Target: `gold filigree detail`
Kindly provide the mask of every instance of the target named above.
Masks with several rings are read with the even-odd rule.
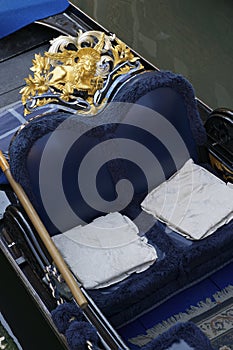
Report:
[[[120,39],[116,38],[117,45],[112,49],[112,51],[114,58],[114,67],[123,62],[130,61],[128,62],[133,62],[139,59],[138,57],[135,57],[128,47],[123,43]]]
[[[30,68],[34,75],[30,75],[25,79],[26,85],[20,92],[22,95],[22,101],[25,106],[25,113],[28,114],[34,109],[49,103],[59,103],[67,105],[74,104],[79,101],[86,101],[89,107],[96,112],[97,105],[94,106],[94,94],[104,88],[108,76],[112,73],[111,79],[114,80],[120,75],[127,74],[132,70],[133,63],[139,60],[123,42],[113,36],[109,36],[104,33],[94,31],[83,33],[80,31],[77,37],[67,37],[61,36],[51,42],[51,46],[48,52],[43,55],[37,54],[32,62],[33,66]],[[69,43],[74,46],[68,48]],[[140,63],[140,69],[144,68]],[[106,101],[102,97],[101,102]],[[122,66],[123,62],[126,65]]]
[[[209,154],[211,164],[213,168],[220,172],[224,180],[228,181],[229,182],[233,183],[233,173],[228,167],[223,164],[211,154]]]
[[[117,76],[122,75],[129,73],[132,68],[131,66],[127,65],[119,69],[115,75],[113,75],[113,79],[115,79]],[[143,65],[140,65],[139,69],[143,69]]]

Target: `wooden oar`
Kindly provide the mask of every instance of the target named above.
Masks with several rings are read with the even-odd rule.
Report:
[[[67,284],[78,306],[83,310],[84,314],[97,330],[103,345],[106,349],[117,350],[121,349],[128,350],[128,348],[124,343],[117,333],[97,307],[89,297],[85,290],[82,291],[79,287],[76,280],[67,265],[51,238],[48,232],[37,213],[22,187],[14,179],[11,173],[9,165],[1,150],[0,151],[0,166],[7,178],[12,188],[15,192],[19,200],[48,251],[64,280]],[[86,294],[87,298],[85,297],[84,293]]]
[[[60,273],[70,289],[71,292],[78,305],[84,310],[88,303],[87,300],[80,289],[74,277],[71,272],[60,253],[56,247],[43,223],[35,210],[25,192],[21,186],[15,181],[11,173],[10,169],[9,164],[6,159],[1,150],[0,153],[0,166],[5,175],[23,207],[47,249]]]

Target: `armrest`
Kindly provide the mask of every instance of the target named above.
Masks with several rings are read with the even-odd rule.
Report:
[[[207,134],[207,140],[210,159],[211,164],[216,171],[222,176],[225,181],[233,182],[233,110],[228,109],[224,108],[218,108],[211,113],[205,123],[205,126]]]

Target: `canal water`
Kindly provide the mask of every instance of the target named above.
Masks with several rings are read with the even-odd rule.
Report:
[[[233,32],[233,2],[228,0],[118,0],[72,0],[81,9],[109,30],[113,32],[130,46],[159,68],[165,70],[170,70],[181,74],[190,80],[196,90],[196,95],[212,108],[223,107],[233,108],[233,42],[232,38]]]

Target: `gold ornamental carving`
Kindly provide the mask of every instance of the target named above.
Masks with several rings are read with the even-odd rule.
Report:
[[[25,107],[25,114],[30,114],[33,110],[51,103],[57,104],[61,107],[74,110],[83,113],[92,114],[103,107],[106,102],[110,87],[122,79],[121,77],[135,71],[141,71],[143,67],[139,60],[124,43],[113,35],[108,35],[102,32],[94,31],[84,32],[80,31],[77,37],[67,36],[61,36],[51,41],[51,45],[49,49],[44,55],[36,54],[32,62],[33,66],[29,69],[34,73],[25,79],[26,85],[20,92],[22,95],[22,102]]]

